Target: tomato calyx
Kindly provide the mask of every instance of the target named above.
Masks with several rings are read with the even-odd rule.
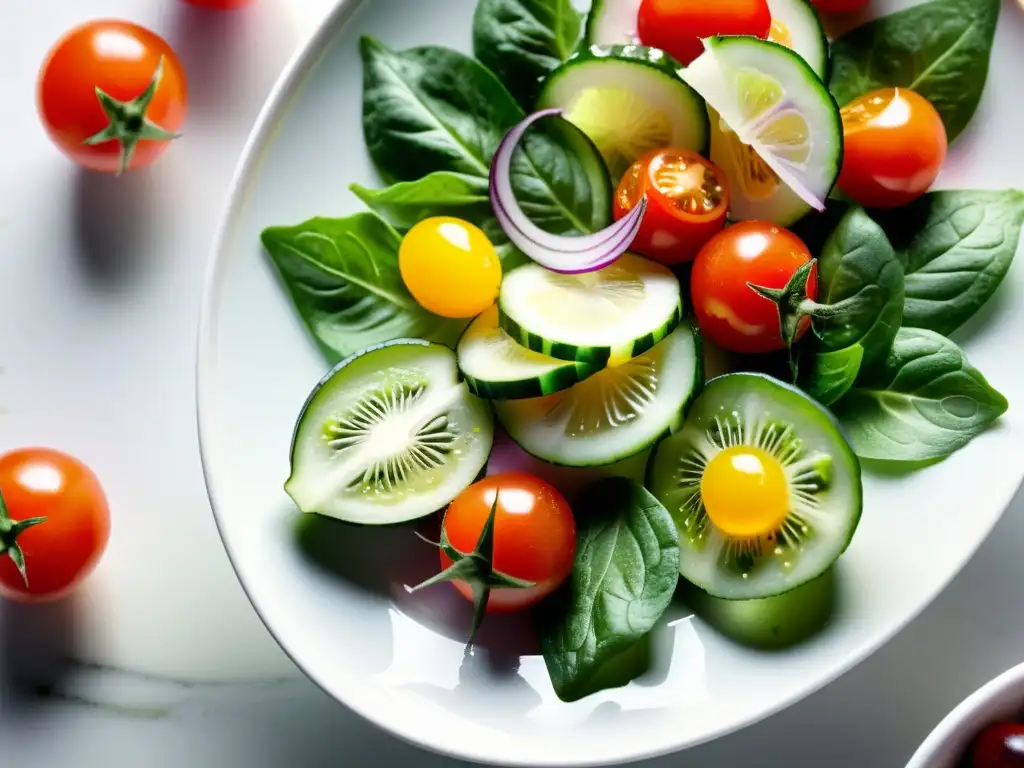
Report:
[[[818,260],[812,259],[794,272],[783,289],[774,289],[747,282],[747,286],[756,293],[774,303],[778,312],[780,335],[788,348],[795,342],[801,319],[807,317],[819,320],[825,320],[833,318],[848,310],[855,297],[833,304],[822,304],[807,297],[809,281]]]
[[[10,518],[2,493],[0,493],[0,556],[8,556],[14,564],[22,578],[27,589],[29,585],[24,555],[20,546],[17,542],[17,538],[27,529],[47,521],[47,517],[39,517],[17,521]]]
[[[146,114],[162,78],[165,58],[161,57],[150,83],[142,94],[130,101],[120,101],[109,95],[98,86],[94,89],[101,106],[109,121],[108,126],[98,133],[86,139],[83,143],[92,147],[109,141],[119,141],[121,150],[120,163],[116,175],[120,175],[128,169],[139,140],[168,141],[179,138],[181,134],[168,131],[149,120]]]
[[[411,593],[442,582],[465,581],[471,586],[473,595],[474,613],[472,626],[467,645],[472,645],[485,614],[491,590],[495,588],[505,588],[522,589],[534,587],[535,583],[510,576],[493,569],[494,526],[500,492],[499,488],[495,493],[495,498],[473,551],[469,553],[461,553],[450,544],[443,524],[439,543],[432,542],[419,534],[423,540],[442,549],[452,561],[452,565],[441,572],[412,588]]]

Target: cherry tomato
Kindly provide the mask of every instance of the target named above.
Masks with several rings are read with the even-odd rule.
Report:
[[[70,158],[88,169],[117,173],[149,164],[165,151],[171,139],[176,137],[186,115],[187,92],[185,74],[179,59],[166,41],[140,26],[124,21],[103,20],[88,22],[70,31],[51,50],[40,72],[37,91],[38,106],[43,124],[53,142]]]
[[[429,218],[419,222],[405,235],[399,250],[399,267],[404,283],[418,303],[431,312],[448,318],[466,318],[475,316],[491,306],[497,297],[502,275],[500,260],[494,247],[481,229],[460,219],[442,216]]]
[[[662,49],[685,65],[697,58],[704,51],[700,38],[718,35],[750,35],[766,40],[770,30],[771,16],[767,0],[642,0],[639,8],[637,34],[643,45]]]
[[[617,221],[627,214],[646,193],[649,205],[630,249],[653,260],[668,264],[691,261],[706,242],[723,229],[729,205],[729,188],[724,173],[714,164],[692,151],[679,149],[658,149],[645,154],[632,165],[620,182],[614,201],[614,216]]]
[[[1016,723],[997,723],[986,728],[975,741],[972,750],[972,768],[1024,768],[1024,724]]]
[[[945,160],[947,151],[947,135],[941,118],[930,102],[913,91],[901,88],[887,88],[871,92],[844,106],[841,111],[844,134],[844,157],[838,185],[846,195],[865,207],[892,207],[904,205],[925,193],[935,180]]]
[[[94,473],[80,461],[66,454],[45,447],[16,450],[0,457],[0,494],[4,502],[0,509],[0,552],[0,595],[22,602],[38,602],[56,599],[69,593],[92,571],[106,548],[110,530],[109,508],[104,492]],[[18,570],[18,550],[24,558],[23,573]]]
[[[744,221],[728,227],[706,244],[695,259],[691,275],[691,297],[700,329],[705,336],[724,348],[741,353],[762,353],[785,349],[780,330],[778,310],[774,303],[751,289],[748,283],[767,288],[780,289],[785,287],[795,272],[812,258],[807,246],[792,232],[769,222],[759,221]],[[817,271],[812,269],[807,286],[807,298],[817,299]],[[807,332],[811,319],[805,316],[798,327],[797,339]]]
[[[562,494],[550,484],[532,475],[519,472],[509,472],[484,478],[468,488],[449,505],[444,518],[443,529],[450,545],[463,554],[473,553],[497,495],[498,502],[495,514],[492,565],[494,570],[507,576],[532,582],[535,586],[522,588],[496,588],[491,591],[487,605],[487,612],[508,612],[521,610],[534,605],[553,592],[571,573],[575,551],[575,522],[569,505]],[[452,583],[462,595],[473,600],[471,584],[458,579]],[[441,568],[445,569],[452,565],[452,559],[442,550],[440,554]]]
[[[858,11],[868,6],[871,0],[811,0],[811,4],[819,11],[827,13],[846,13]]]

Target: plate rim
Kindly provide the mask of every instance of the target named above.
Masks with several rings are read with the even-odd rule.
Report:
[[[220,290],[229,258],[226,253],[248,200],[248,190],[255,177],[280,120],[287,114],[289,103],[302,87],[303,80],[332,45],[336,33],[362,5],[375,0],[334,0],[330,9],[296,48],[268,94],[247,136],[227,190],[226,203],[220,213],[204,276],[198,317],[195,373],[197,434],[203,479],[216,529],[238,583],[258,618],[280,649],[311,682],[334,700],[373,725],[410,744],[440,755],[489,765],[562,768],[611,765],[650,759],[681,752],[745,729],[791,707],[839,679],[890,642],[943,593],[987,539],[1024,484],[1024,467],[998,500],[999,511],[932,591],[912,610],[879,636],[862,641],[824,676],[798,688],[793,694],[754,714],[694,737],[650,747],[625,748],[613,754],[578,759],[492,755],[474,744],[454,747],[430,736],[429,729],[421,729],[381,716],[367,703],[368,698],[336,691],[290,649],[264,616],[241,575],[237,557],[223,521],[216,489],[218,483],[213,448],[215,428],[210,406],[213,378],[218,368],[212,320],[217,311]]]

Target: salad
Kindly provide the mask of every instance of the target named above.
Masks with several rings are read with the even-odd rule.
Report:
[[[475,605],[470,644],[487,613],[530,610],[554,689],[567,702],[628,682],[638,674],[633,659],[682,586],[722,601],[757,601],[792,594],[824,577],[850,544],[862,513],[862,471],[888,461],[914,470],[963,448],[1006,412],[1007,403],[950,337],[994,295],[1014,258],[1024,217],[1024,193],[1014,190],[931,190],[953,141],[966,129],[982,95],[1000,7],[999,0],[930,0],[828,40],[817,7],[803,0],[731,0],[717,4],[655,0],[597,0],[584,16],[566,0],[479,0],[473,20],[473,57],[436,45],[395,52],[373,38],[361,40],[366,148],[387,187],[349,187],[366,208],[352,215],[266,228],[261,239],[289,296],[330,368],[298,410],[285,488],[299,510],[359,525],[395,525],[439,515],[438,573],[412,590],[455,588]]]

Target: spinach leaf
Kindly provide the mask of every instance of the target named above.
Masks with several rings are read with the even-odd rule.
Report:
[[[952,341],[929,330],[902,327],[897,335],[883,374],[866,385],[856,387],[831,408],[845,428],[857,455],[865,458],[896,461],[920,461],[944,457],[964,446],[1005,412],[1008,406],[1006,399],[989,385],[981,373],[969,365],[963,353]]]
[[[809,367],[808,380],[804,386],[805,391],[825,406],[829,406],[841,399],[854,385],[860,371],[865,349],[858,343],[851,346],[828,352],[816,351]]]
[[[821,352],[833,352],[857,345],[863,348],[861,371],[867,373],[883,363],[901,322],[904,296],[903,281],[903,267],[883,230],[862,208],[853,207],[843,217],[826,242],[819,259],[819,301],[824,304],[843,305],[843,310],[833,317],[815,322],[815,331],[821,341]]]
[[[434,216],[451,216],[463,219],[481,228],[495,246],[506,272],[528,261],[527,257],[511,244],[495,218],[489,200],[487,179],[477,176],[440,171],[411,182],[402,182],[380,190],[369,189],[356,184],[350,186],[351,191],[368,206],[401,232],[406,231],[423,219]]]
[[[403,284],[398,267],[399,235],[376,215],[364,212],[342,219],[315,218],[294,226],[278,226],[264,229],[261,238],[294,305],[326,358],[333,363],[369,345],[401,337],[413,337],[453,344],[465,323],[445,319],[430,313],[418,305]]]
[[[577,548],[570,584],[551,600],[544,602],[538,612],[542,651],[556,694],[565,701],[577,700],[616,680],[615,684],[626,684],[621,674],[613,674],[626,656],[652,629],[671,601],[679,576],[679,535],[671,515],[644,487],[625,478],[615,477],[599,481],[586,490],[576,508],[586,511],[578,517]]]
[[[361,42],[364,62],[363,126],[371,158],[385,177],[410,182],[436,172],[449,172],[487,181],[491,159],[505,133],[526,116],[502,85],[480,62],[448,49],[428,46],[395,53],[368,37]],[[528,131],[512,160],[512,185],[522,209],[535,223],[554,234],[574,234],[594,232],[610,224],[612,189],[603,160],[591,141],[576,127],[561,118],[549,119]],[[422,188],[415,195],[425,197],[431,190]]]
[[[951,191],[932,192],[896,211],[873,215],[887,231],[903,259],[906,273],[903,325],[929,329],[945,335],[952,333],[978,311],[993,294],[1004,279],[1017,251],[1024,215],[1024,192],[1013,190],[997,191],[981,190]]]
[[[898,86],[912,89],[929,100],[942,116],[950,142],[965,129],[979,104],[988,73],[989,60],[1002,0],[931,0],[902,11],[871,21],[838,38],[831,47],[832,73],[829,87],[840,106],[876,88]]]
[[[526,111],[532,109],[542,79],[563,62],[573,53],[579,40],[582,23],[581,14],[574,9],[570,0],[479,0],[473,20],[473,54],[502,81]]]

